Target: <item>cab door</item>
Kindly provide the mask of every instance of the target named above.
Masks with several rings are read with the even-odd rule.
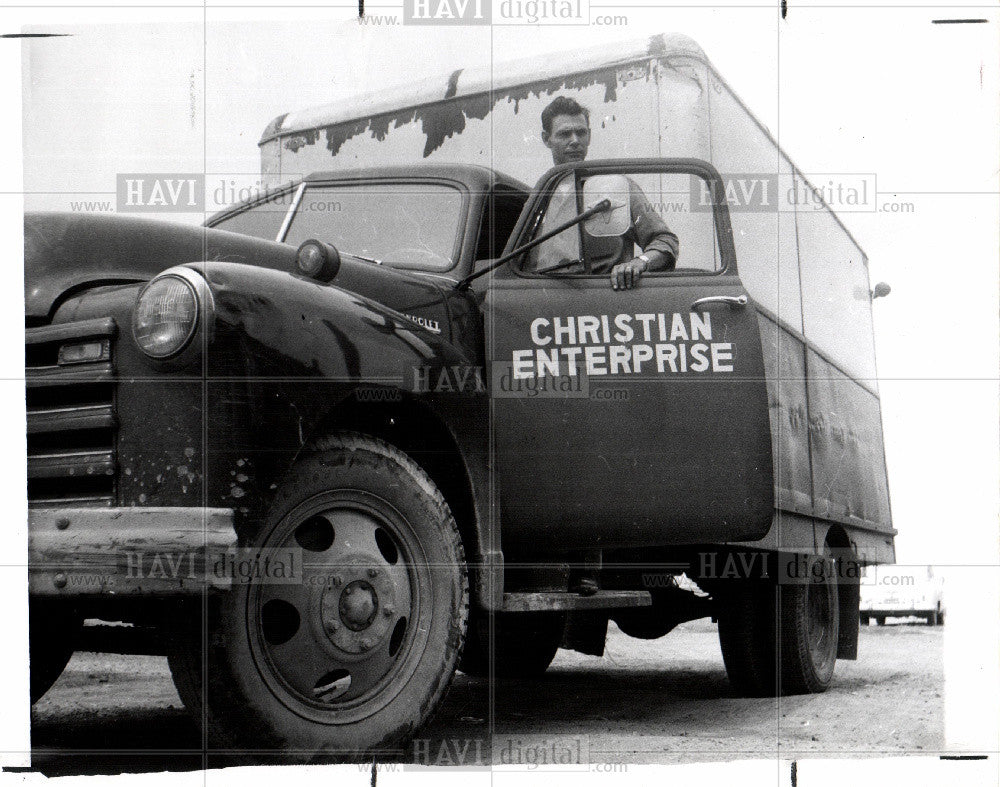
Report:
[[[505,552],[528,544],[534,550],[753,540],[766,534],[773,512],[773,476],[768,406],[756,312],[738,275],[725,198],[712,199],[705,210],[682,210],[704,182],[712,195],[722,195],[721,180],[710,164],[690,160],[581,163],[555,168],[541,180],[508,247],[512,250],[538,235],[551,194],[570,176],[578,188],[589,175],[619,173],[635,179],[681,242],[675,270],[645,274],[635,289],[614,291],[606,274],[589,273],[590,260],[556,273],[538,273],[529,251],[498,271],[484,284],[489,387],[492,401],[493,464]],[[575,228],[584,250],[589,242],[582,226]]]

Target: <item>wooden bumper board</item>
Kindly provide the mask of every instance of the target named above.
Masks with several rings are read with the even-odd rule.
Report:
[[[46,508],[29,509],[29,593],[38,597],[138,595],[165,596],[198,594],[208,588],[229,589],[232,577],[214,568],[238,547],[232,509],[200,508]]]

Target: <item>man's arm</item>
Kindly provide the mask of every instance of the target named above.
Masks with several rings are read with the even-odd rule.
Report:
[[[638,185],[629,179],[632,219],[631,233],[635,242],[651,260],[648,270],[671,270],[675,266],[679,253],[679,239],[667,226]],[[651,262],[655,256],[658,264]]]
[[[646,196],[635,182],[629,179],[630,191],[630,206],[632,217],[632,225],[625,237],[625,241],[634,243],[644,250],[642,255],[628,262],[622,263],[614,266],[611,273],[611,281],[613,289],[629,289],[635,286],[644,271],[673,270],[679,255],[679,239],[668,227],[650,203]]]

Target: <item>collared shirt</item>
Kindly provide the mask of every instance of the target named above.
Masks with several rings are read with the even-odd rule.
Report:
[[[595,237],[585,233],[585,243],[593,274],[609,273],[615,265],[633,259],[634,245],[640,246],[644,253],[654,251],[661,253],[661,258],[650,263],[649,270],[669,270],[673,268],[679,255],[679,240],[655,210],[642,190],[632,179],[628,177],[631,218],[630,227],[623,236]],[[580,251],[580,229],[574,226],[546,241],[532,251],[526,269],[530,271],[540,271],[568,260],[579,260],[576,264],[560,269],[559,273],[578,274],[585,272]],[[554,190],[542,222],[539,234],[543,234],[578,215],[573,178],[566,178]]]

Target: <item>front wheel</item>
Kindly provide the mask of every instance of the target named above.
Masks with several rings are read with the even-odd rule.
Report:
[[[209,606],[207,673],[201,678],[201,632],[190,631],[170,655],[170,665],[184,704],[208,725],[209,742],[220,747],[263,750],[305,762],[316,758],[352,759],[374,750],[400,745],[428,720],[448,689],[465,640],[469,601],[467,570],[459,532],[447,504],[429,477],[406,455],[382,441],[354,433],[341,433],[325,440],[319,451],[300,461],[280,490],[253,544],[253,554],[271,561],[271,571],[301,555],[301,576],[294,582],[271,576],[240,583]]]
[[[61,675],[73,654],[81,627],[83,622],[73,609],[64,605],[48,604],[43,601],[33,601],[29,609],[29,668],[30,700],[33,705],[46,693]]]

